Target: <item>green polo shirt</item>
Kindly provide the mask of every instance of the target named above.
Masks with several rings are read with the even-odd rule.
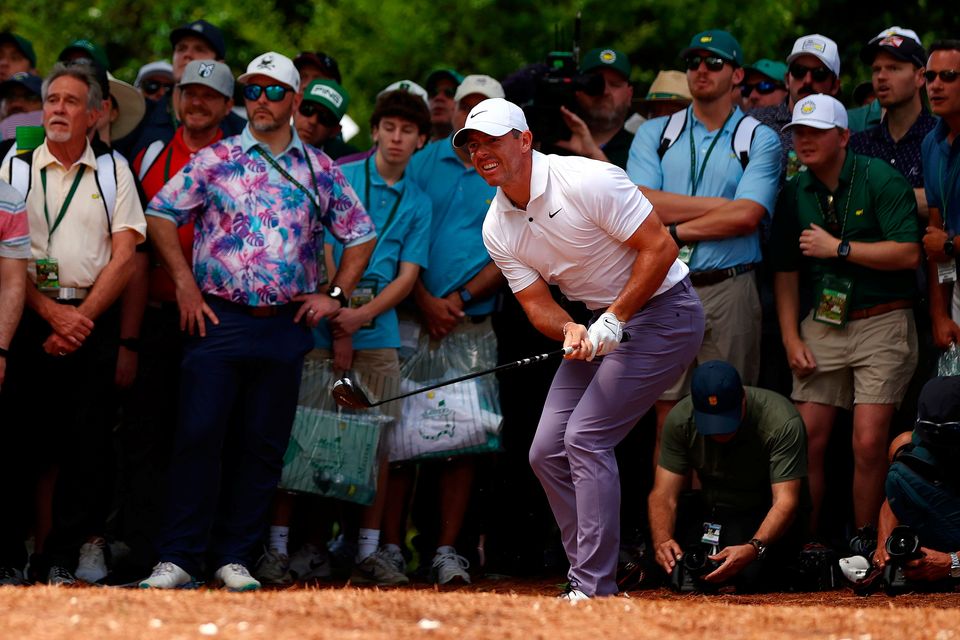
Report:
[[[919,243],[922,237],[913,190],[901,173],[882,160],[848,152],[839,179],[837,191],[833,194],[809,171],[802,172],[786,183],[779,196],[772,225],[771,258],[773,270],[783,272],[798,271],[814,293],[825,274],[853,279],[850,309],[863,309],[895,300],[913,298],[916,292],[914,270],[885,271],[873,269],[836,258],[823,259],[803,257],[799,247],[799,233],[814,223],[826,229],[833,235],[850,241],[869,242],[890,241]],[[828,224],[829,198],[832,194],[836,224]]]
[[[724,443],[700,435],[696,428],[691,397],[687,396],[671,410],[664,425],[658,464],[666,470],[681,475],[696,469],[708,505],[747,510],[769,507],[772,502],[771,484],[807,477],[807,450],[804,424],[793,404],[786,398],[772,391],[746,386],[746,414],[733,439]]]

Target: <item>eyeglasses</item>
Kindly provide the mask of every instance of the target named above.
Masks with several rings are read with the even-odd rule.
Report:
[[[152,94],[162,90],[165,92],[170,90],[174,84],[153,80],[146,80],[141,85],[142,91],[147,94]]]
[[[245,99],[251,101],[259,100],[260,96],[265,93],[268,101],[275,102],[279,102],[283,100],[287,92],[292,91],[292,89],[281,85],[272,85],[264,86],[251,84],[244,87],[243,94]]]
[[[834,75],[832,71],[823,66],[814,68],[805,66],[800,64],[792,64],[789,68],[789,72],[795,79],[800,80],[804,79],[809,72],[814,82],[823,82],[831,79]]]
[[[745,83],[741,85],[741,93],[744,98],[748,97],[755,89],[759,95],[767,95],[778,89],[784,88],[778,83],[771,81],[761,81],[753,84],[749,84]]]
[[[449,99],[453,99],[456,93],[456,89],[449,87],[442,89],[436,89],[432,90],[429,94],[430,99],[436,98],[441,93]]]
[[[328,109],[313,102],[304,100],[300,105],[298,111],[303,116],[309,118],[317,116],[319,124],[328,127],[334,127],[338,122],[336,116]]]
[[[953,83],[960,75],[960,71],[952,69],[948,70],[944,70],[938,71],[928,70],[923,74],[928,83],[932,83],[938,76],[943,83]]]
[[[726,62],[724,59],[718,56],[710,56],[693,55],[685,57],[685,60],[688,70],[695,71],[699,69],[701,63],[704,63],[709,71],[717,72],[721,70]]]

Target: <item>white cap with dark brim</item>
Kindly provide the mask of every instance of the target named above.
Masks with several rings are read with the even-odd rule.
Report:
[[[503,98],[491,98],[478,103],[469,113],[466,120],[465,126],[455,133],[452,139],[453,146],[459,148],[465,145],[470,131],[478,131],[496,137],[504,135],[512,130],[525,131],[529,129],[525,116],[521,108],[515,104]]]

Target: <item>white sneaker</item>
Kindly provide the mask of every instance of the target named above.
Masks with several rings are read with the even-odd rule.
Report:
[[[378,552],[381,556],[392,564],[399,573],[406,574],[406,561],[400,549],[394,545],[384,545]]]
[[[47,578],[47,584],[51,586],[70,586],[75,585],[77,581],[75,576],[69,570],[64,567],[55,565],[50,567]]]
[[[91,584],[97,583],[106,577],[108,573],[104,552],[105,541],[100,537],[95,540],[84,544],[80,548],[79,559],[76,571],[73,573],[77,578]]]
[[[171,562],[159,562],[153,569],[151,575],[139,583],[140,588],[174,589],[189,586],[193,581],[192,577],[179,566]]]
[[[331,578],[331,565],[329,556],[326,550],[309,543],[304,545],[291,556],[289,562],[289,571],[294,580],[303,581]]]
[[[568,601],[572,604],[582,601],[591,599],[588,595],[578,589],[573,588],[569,588],[557,598]]]
[[[471,582],[469,573],[466,571],[470,565],[467,559],[453,552],[438,552],[433,559],[431,572],[434,582],[443,585],[458,579],[468,584]]]
[[[265,584],[280,585],[290,585],[293,581],[289,568],[290,566],[290,560],[288,556],[273,549],[267,549],[259,560],[254,572],[258,580]]]
[[[391,586],[409,583],[409,578],[395,567],[393,561],[383,554],[381,549],[355,564],[350,580],[356,584],[375,584],[381,586]]]
[[[249,591],[259,589],[262,584],[252,576],[244,565],[237,563],[232,563],[221,567],[214,573],[215,581],[220,583],[230,591]]]

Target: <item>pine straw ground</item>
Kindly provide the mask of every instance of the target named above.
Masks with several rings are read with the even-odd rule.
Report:
[[[397,640],[403,638],[451,639],[498,638],[591,640],[597,638],[717,639],[736,638],[809,638],[867,640],[886,638],[960,640],[960,594],[915,595],[856,597],[848,590],[824,593],[766,596],[676,595],[664,590],[632,592],[623,596],[572,604],[555,599],[556,587],[545,582],[485,582],[455,590],[440,590],[426,586],[387,590],[340,587],[299,588],[241,594],[206,589],[169,592],[103,588],[0,587],[0,639],[174,639],[232,638],[282,640],[301,640],[317,638]]]

